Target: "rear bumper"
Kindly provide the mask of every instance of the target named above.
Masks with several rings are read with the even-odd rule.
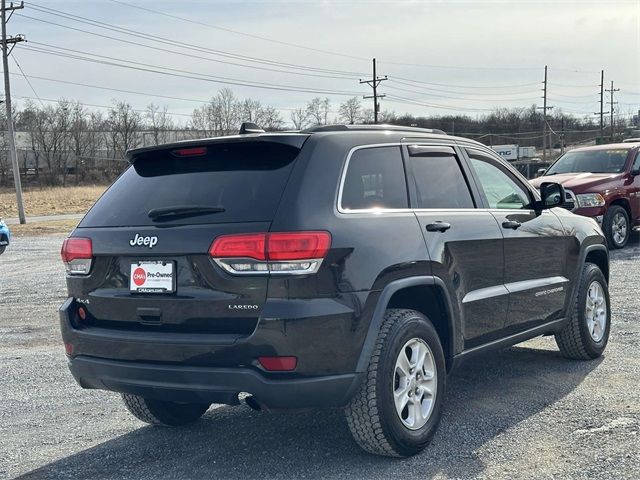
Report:
[[[353,390],[358,386],[358,375],[350,374],[294,379],[273,380],[266,378],[258,372],[245,368],[221,368],[170,366],[108,360],[81,356],[69,359],[69,367],[77,382],[84,388],[102,389],[173,401],[236,404],[238,393],[243,392],[251,393],[259,402],[271,408],[341,407],[347,404]]]
[[[71,297],[60,308],[59,313],[62,337],[70,352],[69,367],[77,382],[84,388],[101,389],[181,402],[237,403],[238,392],[251,393],[257,401],[270,408],[338,407],[346,405],[360,383],[361,374],[356,373],[356,361],[361,348],[359,343],[342,328],[336,328],[352,318],[347,312],[315,317],[289,307],[288,312],[301,317],[285,330],[280,327],[282,319],[265,320],[252,336],[146,333],[83,327],[78,326],[78,303]],[[257,363],[257,357],[263,355],[294,355],[298,357],[298,365],[294,372],[267,372]],[[336,354],[340,351],[347,352],[349,356]],[[321,311],[326,314],[326,301]]]

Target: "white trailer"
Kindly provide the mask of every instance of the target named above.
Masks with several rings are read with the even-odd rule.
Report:
[[[490,147],[503,158],[506,160],[518,160],[518,145],[495,145]]]

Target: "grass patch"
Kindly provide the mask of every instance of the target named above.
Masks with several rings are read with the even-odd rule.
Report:
[[[32,216],[84,213],[88,210],[107,187],[103,185],[89,186],[33,188],[24,191],[23,198],[26,216]],[[18,216],[14,189],[0,189],[0,217],[9,218]]]
[[[56,235],[68,235],[74,229],[78,222],[78,220],[54,220],[56,221],[35,222],[22,225],[18,224],[9,226],[12,236],[17,237],[39,236]]]

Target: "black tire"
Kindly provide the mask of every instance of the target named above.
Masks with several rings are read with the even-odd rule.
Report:
[[[0,256],[3,252],[4,254],[4,252],[6,248],[6,246],[0,246]]]
[[[559,332],[555,336],[556,342],[563,356],[570,359],[589,360],[600,357],[606,348],[610,332],[611,318],[610,299],[606,279],[596,264],[586,263],[583,268],[579,281],[578,290],[573,301],[568,324]],[[586,305],[589,288],[593,282],[597,282],[602,286],[606,310],[604,334],[598,342],[593,339],[589,330],[586,315]]]
[[[186,404],[157,400],[129,394],[122,394],[122,398],[127,409],[138,419],[149,424],[159,426],[180,426],[195,422],[206,412],[210,404],[199,404],[194,403]]]
[[[628,213],[622,206],[616,205],[612,205],[606,212],[603,218],[603,229],[609,248],[614,249],[623,248],[628,242],[631,232],[631,227]],[[624,220],[625,230],[626,233],[621,240],[616,240],[616,236],[614,234],[615,222],[616,218]]]
[[[444,353],[437,333],[429,319],[417,311],[402,309],[388,309],[386,313],[363,382],[345,410],[348,425],[355,440],[366,451],[374,454],[397,457],[404,457],[416,454],[423,450],[432,439],[440,420],[446,385],[446,374]],[[405,426],[396,410],[394,398],[396,360],[403,346],[413,339],[422,340],[432,352],[436,375],[435,397],[430,415],[426,423],[418,429],[412,430]]]

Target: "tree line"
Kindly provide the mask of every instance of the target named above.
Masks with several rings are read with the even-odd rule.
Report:
[[[231,89],[225,88],[217,92],[210,101],[194,110],[186,122],[177,122],[167,108],[152,103],[144,110],[136,110],[126,102],[116,100],[106,112],[94,110],[77,101],[65,100],[46,105],[30,101],[14,112],[15,125],[18,136],[20,170],[26,182],[41,185],[61,185],[106,182],[111,181],[127,167],[123,159],[125,151],[134,148],[188,139],[234,134],[242,122],[253,122],[268,131],[279,131],[288,128],[296,130],[335,123],[358,124],[373,123],[373,110],[365,107],[358,97],[350,98],[336,106],[327,98],[317,97],[310,100],[303,106],[290,111],[288,119],[276,108],[251,98],[238,98]],[[449,133],[475,138],[486,144],[515,143],[540,147],[542,143],[542,129],[545,121],[539,109],[533,106],[522,108],[500,108],[481,116],[456,115],[416,116],[384,110],[379,115],[381,123],[439,129]],[[598,126],[593,118],[580,118],[557,111],[547,117],[553,146],[559,142],[573,143],[598,137]],[[7,186],[12,183],[11,168],[6,143],[6,117],[0,113],[0,126],[5,132],[0,138],[0,185]]]

